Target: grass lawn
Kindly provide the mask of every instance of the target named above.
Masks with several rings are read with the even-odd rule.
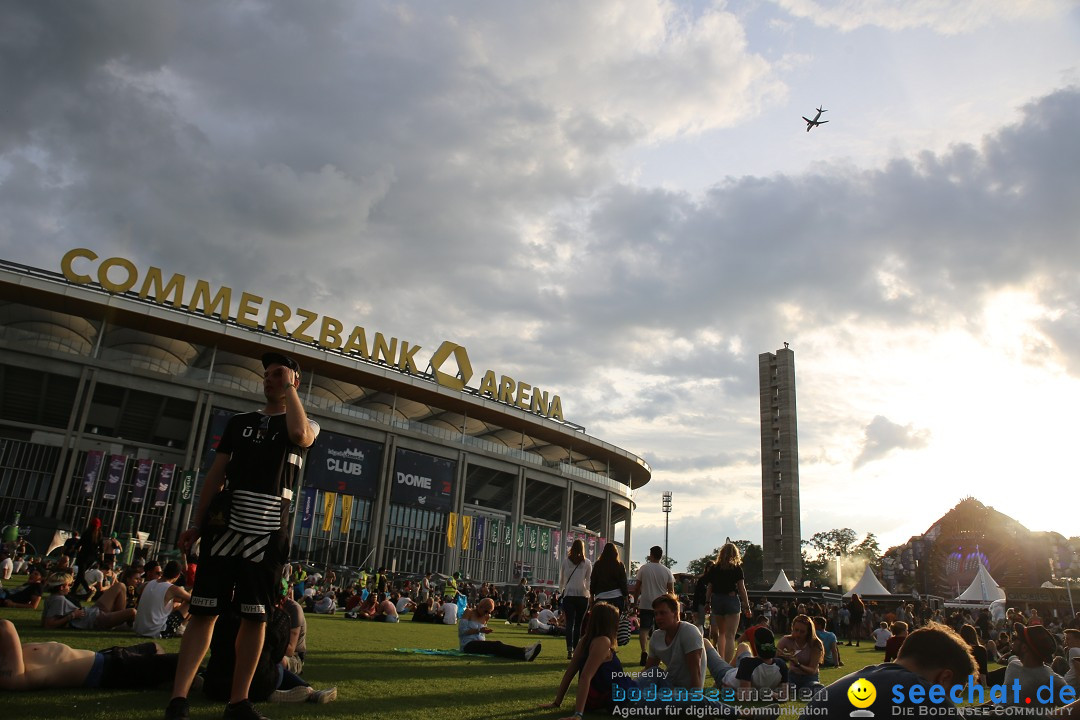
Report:
[[[541,638],[544,650],[532,664],[483,657],[467,658],[397,653],[393,648],[457,648],[456,627],[405,622],[395,625],[346,620],[341,616],[308,615],[308,659],[303,676],[318,689],[333,685],[339,687],[338,701],[325,705],[263,703],[260,707],[271,718],[371,718],[392,720],[439,716],[447,710],[455,720],[487,718],[557,718],[572,713],[574,685],[564,701],[562,712],[537,709],[552,699],[566,664],[564,639],[530,636],[520,627],[495,624],[492,638],[523,647]],[[42,691],[0,695],[0,717],[22,720],[84,718],[123,720],[160,717],[170,695],[167,689],[151,691],[113,691],[79,690]],[[0,608],[0,617],[12,620],[24,642],[59,641],[80,648],[99,649],[140,642],[131,632],[46,630],[40,626],[40,612]],[[822,679],[826,684],[854,669],[880,661],[881,654],[864,645],[861,649],[842,647],[845,668],[823,670]],[[197,693],[192,696],[192,718],[220,718],[222,706]],[[638,641],[635,637],[619,654],[629,670],[637,669]],[[180,640],[161,640],[167,651],[176,652]]]

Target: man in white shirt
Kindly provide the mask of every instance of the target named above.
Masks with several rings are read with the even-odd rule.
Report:
[[[133,628],[137,635],[154,638],[164,636],[170,617],[174,612],[179,614],[172,620],[177,628],[170,628],[170,634],[179,634],[177,630],[188,611],[188,604],[190,600],[190,592],[175,583],[182,572],[178,561],[170,560],[165,566],[161,578],[151,582],[143,590]]]
[[[0,579],[7,580],[11,578],[14,571],[14,562],[7,551],[0,551]]]
[[[656,632],[652,633],[645,670],[663,663],[667,672],[667,683],[675,688],[703,689],[707,670],[707,662],[703,637],[695,625],[679,620],[679,604],[674,595],[664,594],[655,599],[653,605]]]
[[[647,650],[654,622],[654,616],[652,606],[654,600],[662,595],[674,593],[674,578],[670,570],[660,562],[664,553],[660,546],[652,546],[646,563],[640,567],[636,576],[633,594],[637,599],[640,610],[640,623],[639,640],[641,648],[640,664],[645,665],[648,655]]]
[[[442,622],[449,625],[456,624],[457,620],[458,606],[455,602],[451,602],[448,600],[441,605],[442,617]]]

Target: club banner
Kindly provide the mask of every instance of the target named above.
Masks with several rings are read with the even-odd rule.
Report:
[[[229,420],[237,411],[216,407],[212,407],[204,445],[204,453],[201,468],[202,472],[208,471],[214,461],[216,454],[216,449],[224,432]]]
[[[524,537],[525,537],[523,524],[518,524],[516,530],[516,547],[520,549],[524,546]]]
[[[180,504],[185,505],[190,504],[193,498],[196,473],[192,470],[188,470],[183,473],[180,494]]]
[[[324,491],[324,506],[323,531],[329,533],[332,527],[337,494],[333,492]]]
[[[447,547],[454,547],[455,543],[456,529],[457,514],[453,512],[448,513],[447,532]]]
[[[315,507],[315,502],[317,490],[314,488],[306,488],[304,492],[303,515],[302,513],[301,524],[302,529],[311,529],[313,522]]]
[[[353,496],[349,495],[341,495],[342,514],[340,526],[340,531],[342,535],[347,535],[350,531],[351,527],[353,500]]]
[[[511,527],[512,523],[509,521],[504,521],[503,525],[504,545],[511,545],[512,541],[512,536],[513,532]]]
[[[551,528],[544,528],[540,534],[540,548],[541,552],[546,554],[550,550],[551,538]]]
[[[489,526],[488,530],[489,540],[492,543],[498,543],[500,539],[500,520],[493,518],[489,520]]]
[[[478,516],[474,523],[475,550],[478,552],[482,552],[484,543],[486,519],[484,516]]]
[[[108,471],[106,477],[106,481],[102,496],[103,500],[116,500],[119,495],[127,460],[125,455],[114,454],[109,457]]]
[[[305,485],[327,491],[364,498],[373,499],[377,496],[379,474],[382,462],[383,448],[381,444],[322,430],[309,452],[307,461],[304,481]]]
[[[101,468],[103,464],[104,452],[99,450],[88,451],[85,462],[83,473],[82,494],[84,500],[89,500],[93,497],[99,478]]]
[[[134,504],[143,504],[149,484],[153,463],[152,459],[144,458],[138,460],[134,480],[134,486],[131,501]]]
[[[561,535],[562,535],[560,530],[552,531],[552,551],[555,558],[558,558],[560,553],[559,554]]]
[[[167,505],[170,488],[175,474],[176,468],[176,464],[166,464],[159,467],[157,475],[156,486],[156,491],[154,503],[154,508],[160,508]]]
[[[528,546],[530,550],[536,550],[538,546],[538,528],[535,526],[530,526],[528,529]]]
[[[391,485],[391,503],[409,506],[416,506],[436,510],[448,510],[451,506],[453,483],[456,467],[456,461],[399,448],[396,453],[394,470]]]
[[[461,550],[468,550],[471,541],[472,517],[464,514],[460,516],[461,522]]]
[[[594,561],[596,557],[596,549],[597,545],[596,541],[596,537],[590,536],[588,539],[587,546],[588,556],[590,561]]]

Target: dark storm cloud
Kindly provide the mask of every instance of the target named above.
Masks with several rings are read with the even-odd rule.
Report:
[[[479,362],[564,395],[601,401],[584,411],[589,423],[635,418],[656,421],[675,403],[682,404],[675,422],[692,426],[710,415],[733,421],[756,392],[756,353],[816,329],[861,321],[913,329],[975,316],[988,293],[1039,280],[1040,297],[1055,311],[1042,328],[1060,351],[1080,346],[1076,289],[1080,145],[1073,140],[1080,115],[1080,92],[1068,88],[1030,104],[1020,122],[988,137],[980,147],[961,146],[863,171],[825,167],[803,175],[725,178],[701,196],[615,181],[619,153],[693,127],[720,127],[776,91],[768,68],[746,48],[737,23],[720,10],[700,19],[620,15],[619,3],[536,7],[468,3],[446,10],[373,3],[7,3],[0,35],[0,76],[7,98],[0,120],[0,243],[5,257],[53,269],[64,249],[82,246],[240,288],[394,333],[429,346],[447,337],[467,344]],[[621,372],[645,379],[631,392],[610,379]]]
[[[870,462],[882,459],[895,450],[907,450],[924,448],[929,444],[930,434],[929,430],[915,428],[912,424],[900,425],[882,416],[876,416],[865,429],[865,436],[862,451],[854,462],[855,470]]]

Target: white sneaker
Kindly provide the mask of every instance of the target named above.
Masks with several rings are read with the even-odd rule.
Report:
[[[309,686],[298,686],[287,690],[276,690],[272,692],[269,698],[271,702],[283,703],[290,702],[305,702],[314,694],[314,690]]]
[[[540,653],[541,647],[541,643],[537,643],[531,646],[530,646],[525,649],[525,660],[530,661],[534,660],[536,656]]]
[[[331,702],[337,699],[338,692],[336,687],[331,687],[323,690],[313,692],[307,699],[308,702],[323,704]]]

